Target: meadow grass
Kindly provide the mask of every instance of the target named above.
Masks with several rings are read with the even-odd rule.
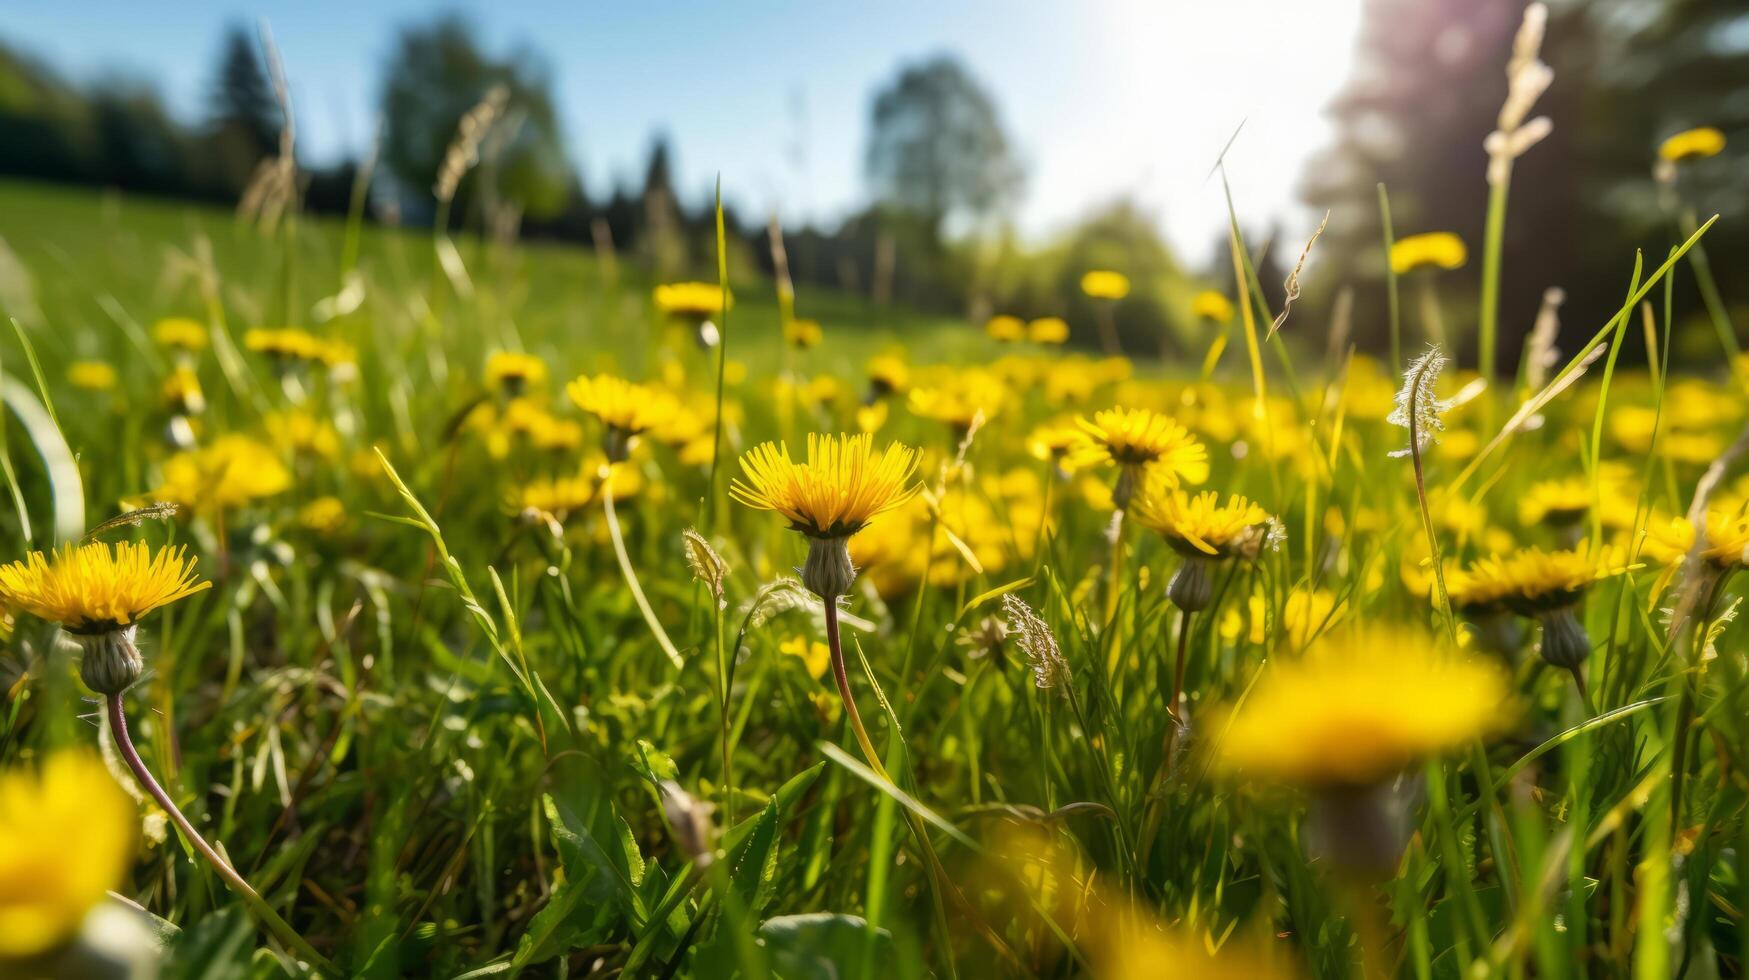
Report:
[[[1694,241],[1624,271],[1625,303],[1608,324],[1571,324],[1541,379],[1474,389],[1475,374],[1423,359],[1400,397],[1397,368],[1325,343],[1311,314],[1295,310],[1279,333],[1234,219],[1237,314],[1177,368],[997,342],[950,322],[804,290],[795,306],[825,326],[820,347],[786,347],[777,290],[718,249],[698,263],[734,288],[720,356],[652,308],[648,274],[628,255],[612,275],[576,249],[455,238],[466,281],[440,270],[430,234],[365,228],[350,283],[344,225],[304,218],[271,234],[214,209],[0,184],[0,302],[19,327],[3,346],[8,557],[74,538],[130,507],[175,497],[182,510],[102,533],[191,546],[213,587],[155,612],[140,629],[146,675],[125,697],[142,759],[172,802],[297,935],[291,944],[167,823],[111,749],[105,758],[145,815],[138,860],[115,891],[162,942],[168,976],[301,974],[324,957],[331,973],[371,976],[1160,976],[1194,968],[1223,976],[1736,976],[1749,949],[1739,859],[1749,787],[1735,763],[1749,747],[1737,579],[1749,540],[1738,432],[1749,415],[1730,369],[1671,363],[1673,333],[1695,328],[1668,289]],[[862,429],[919,448],[918,493],[848,540],[858,574],[840,609],[791,578],[811,546],[781,518],[730,501],[737,458],[760,441]],[[25,767],[63,747],[110,745],[63,635],[19,612],[0,656],[0,764]],[[651,427],[627,455],[565,392],[570,378],[605,373],[644,383],[685,431]],[[327,363],[266,355],[251,329],[294,325],[350,349]],[[1131,459],[1166,420],[1191,446],[1172,485]],[[491,353],[534,353],[549,371],[514,398],[484,378]],[[179,359],[194,366],[207,406],[167,408],[164,387]],[[153,328],[172,315],[205,327],[205,350],[179,354]],[[1205,488],[1255,501],[1224,526],[1184,492]],[[864,363],[885,353],[909,366],[899,390],[872,389]],[[1650,372],[1617,360],[1635,321],[1655,354]],[[97,359],[117,369],[112,387],[74,385],[68,368]],[[1500,687],[1487,703],[1465,702],[1453,663]],[[1392,305],[1393,358],[1425,346]],[[244,436],[227,462],[197,455]],[[1102,412],[1135,408],[1145,432]],[[1260,728],[1247,705],[1280,711]]]

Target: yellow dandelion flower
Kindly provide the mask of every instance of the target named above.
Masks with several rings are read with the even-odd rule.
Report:
[[[1210,323],[1228,323],[1233,317],[1235,311],[1232,303],[1223,293],[1213,290],[1203,290],[1194,297],[1192,307],[1193,313],[1197,318]]]
[[[597,503],[603,487],[602,469],[606,459],[598,455],[584,462],[574,474],[532,479],[515,490],[509,502],[509,509],[514,513],[532,509],[562,517],[572,512],[583,510]],[[607,480],[607,485],[616,503],[631,499],[643,489],[643,479],[636,468],[627,466],[614,466]]]
[[[1063,463],[1070,452],[1084,444],[1084,433],[1072,418],[1044,423],[1034,428],[1027,437],[1027,450],[1035,458]]]
[[[1616,572],[1603,556],[1590,549],[1588,541],[1575,548],[1549,551],[1534,547],[1523,548],[1496,562],[1477,563],[1473,568],[1486,571],[1508,605],[1527,616],[1548,608],[1572,605],[1591,584]]]
[[[793,347],[799,350],[807,350],[818,346],[823,338],[823,329],[817,321],[809,319],[791,319],[784,324],[783,331],[785,340]]]
[[[158,320],[152,328],[152,337],[158,344],[172,349],[190,353],[202,351],[208,346],[209,338],[206,327],[201,323],[191,318],[181,317],[171,317]]]
[[[878,399],[887,395],[906,391],[909,385],[910,374],[908,365],[903,358],[893,355],[880,355],[870,359],[867,364],[866,371],[870,381],[870,399]]]
[[[1591,481],[1583,477],[1568,477],[1535,482],[1520,499],[1519,516],[1522,524],[1529,526],[1545,523],[1558,527],[1570,526],[1582,519],[1591,506],[1593,497]]]
[[[539,357],[521,352],[497,351],[489,355],[485,364],[484,373],[486,386],[506,392],[513,397],[521,394],[528,387],[538,385],[546,380],[548,372],[546,363]]]
[[[271,441],[286,452],[323,459],[336,459],[341,449],[339,433],[331,423],[307,410],[295,409],[268,413],[263,420],[263,425]]]
[[[346,524],[347,516],[345,504],[336,496],[328,495],[314,499],[302,506],[297,513],[297,521],[299,525],[308,530],[323,534],[331,533],[338,530]]]
[[[803,384],[799,390],[800,398],[807,404],[824,407],[832,405],[842,393],[842,389],[837,379],[830,375],[818,375]]]
[[[962,434],[980,417],[987,423],[1001,412],[1008,398],[1008,388],[991,372],[973,370],[936,378],[931,384],[914,386],[909,392],[908,406],[914,415],[945,423]]]
[[[291,485],[291,474],[274,450],[247,436],[229,433],[203,447],[176,453],[163,464],[163,484],[152,493],[152,497],[198,511],[217,511],[248,504],[283,492]]]
[[[1708,507],[1706,518],[1707,541],[1699,556],[1721,570],[1749,566],[1749,515],[1742,508]],[[1673,567],[1680,566],[1693,546],[1695,537],[1693,525],[1686,517],[1655,519],[1648,523],[1640,553],[1652,562]]]
[[[1087,296],[1095,299],[1115,301],[1120,300],[1127,296],[1132,288],[1129,278],[1120,272],[1109,270],[1091,270],[1084,274],[1080,281],[1081,290]]]
[[[567,385],[567,393],[577,406],[597,418],[606,429],[603,444],[610,461],[624,460],[632,437],[670,421],[680,409],[679,401],[666,392],[609,375],[599,375],[594,377],[580,376]]]
[[[99,392],[112,390],[116,385],[118,378],[115,368],[107,362],[94,360],[83,360],[74,362],[68,366],[67,379],[74,387],[89,391]]]
[[[204,394],[198,377],[194,371],[184,366],[172,371],[161,387],[160,395],[166,407],[174,415],[197,415],[204,411],[205,405]]]
[[[187,555],[185,547],[159,550],[155,555],[146,544],[93,542],[82,545],[65,545],[50,555],[39,552],[0,568],[0,602],[46,620],[58,622],[70,632],[84,634],[110,631],[132,624],[152,610],[210,587],[210,583],[195,580],[195,558]]]
[[[1231,495],[1223,505],[1215,491],[1204,491],[1190,497],[1161,471],[1146,481],[1145,490],[1132,499],[1130,513],[1138,523],[1159,533],[1181,554],[1198,554],[1220,558],[1228,557],[1245,539],[1257,537],[1257,531],[1269,522],[1270,516],[1261,506],[1240,495]]]
[[[769,441],[745,453],[739,461],[746,478],[731,483],[730,496],[750,507],[778,512],[789,520],[792,528],[809,536],[809,552],[801,574],[804,586],[830,602],[846,592],[857,575],[846,542],[877,516],[905,504],[919,489],[910,481],[917,467],[917,451],[896,442],[877,454],[871,434],[829,435],[809,433],[806,463],[792,460],[786,447]]]
[[[1430,232],[1401,238],[1394,242],[1390,251],[1390,261],[1392,269],[1396,274],[1402,275],[1423,267],[1432,266],[1448,270],[1456,269],[1464,265],[1467,259],[1467,252],[1464,242],[1457,235],[1447,232]]]
[[[855,415],[855,420],[859,431],[866,433],[876,432],[883,427],[888,419],[890,411],[887,401],[876,401],[870,404],[858,406]]]
[[[1192,436],[1184,426],[1170,417],[1145,409],[1120,408],[1098,411],[1091,421],[1084,418],[1076,420],[1086,438],[1071,454],[1071,462],[1087,466],[1114,463],[1127,468],[1138,467],[1157,468],[1177,481],[1200,483],[1208,478],[1209,464],[1206,448]]]
[[[108,890],[121,888],[134,858],[137,818],[134,805],[95,756],[76,751],[63,751],[49,756],[39,773],[17,768],[0,773],[0,961],[18,960],[50,952],[70,941],[92,909],[105,901]]]
[[[809,675],[816,681],[821,680],[825,675],[830,663],[830,652],[827,644],[799,636],[794,636],[780,643],[780,652],[797,658],[801,661]]]
[[[733,306],[732,296],[726,294],[718,284],[701,282],[679,282],[655,286],[653,299],[658,309],[665,314],[686,319],[706,319],[720,315],[724,309]]]
[[[812,537],[845,537],[855,534],[877,516],[904,504],[918,489],[909,482],[917,467],[918,452],[895,441],[877,454],[870,434],[826,435],[809,433],[806,462],[793,461],[786,446],[768,441],[743,454],[740,461],[746,480],[735,479],[729,491],[736,500],[755,509],[775,511],[790,520],[792,527]]]
[[[985,324],[985,332],[993,340],[1004,343],[1018,342],[1026,337],[1026,325],[1020,318],[1005,314],[991,317]]]
[[[1442,655],[1427,636],[1403,630],[1375,630],[1338,633],[1319,642],[1302,660],[1274,660],[1232,717],[1217,750],[1217,760],[1226,771],[1314,788],[1363,787],[1382,782],[1416,762],[1459,747],[1500,728],[1509,718],[1507,681],[1494,665]]]
[[[264,354],[274,359],[287,361],[318,360],[324,342],[301,328],[282,328],[252,328],[244,333],[244,347],[250,351]]]
[[[1722,152],[1726,144],[1726,138],[1720,130],[1712,127],[1699,127],[1677,133],[1664,140],[1658,148],[1658,155],[1661,160],[1671,163],[1714,156]]]
[[[1035,344],[1050,345],[1060,345],[1068,340],[1070,331],[1067,322],[1059,317],[1044,317],[1034,319],[1026,325],[1026,339]]]

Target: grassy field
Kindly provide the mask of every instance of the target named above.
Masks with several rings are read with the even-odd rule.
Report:
[[[117,831],[98,804],[53,807],[54,780],[0,782],[0,826],[67,843],[64,856],[0,852],[0,911],[49,907],[66,927],[0,961],[51,974],[105,921],[56,883],[76,869],[104,906],[149,934],[164,975],[981,977],[988,976],[1733,976],[1743,971],[1749,668],[1735,616],[1749,533],[1739,439],[1746,366],[1668,364],[1673,334],[1697,312],[1673,308],[1665,287],[1684,254],[1647,260],[1609,324],[1570,324],[1492,386],[1435,356],[1396,366],[1353,354],[1297,313],[1272,340],[1258,290],[1207,329],[1205,371],[1158,372],[804,291],[797,308],[824,325],[817,348],[787,346],[773,286],[732,267],[725,362],[651,305],[651,283],[629,257],[611,274],[574,249],[459,243],[459,270],[439,274],[430,234],[366,229],[350,280],[341,225],[304,220],[269,235],[222,212],[24,185],[0,185],[0,303],[20,327],[3,338],[7,560],[72,539],[135,506],[146,515],[94,535],[188,548],[205,589],[164,604],[138,628],[145,673],[124,696],[92,697],[90,636],[73,641],[0,572],[13,617],[0,659],[0,766],[19,773],[70,752],[97,752],[132,800]],[[850,518],[798,534],[820,511],[736,462],[762,440],[781,439],[799,461],[810,433],[864,432],[917,449],[888,493],[830,494],[877,479],[872,467],[791,474]],[[202,855],[114,745],[118,710],[169,800],[220,853]],[[857,574],[846,592],[813,562],[871,511],[884,511],[847,540]],[[602,373],[649,385],[616,406],[571,379]],[[324,347],[275,354],[261,327],[303,327]],[[486,374],[503,350],[540,359],[522,386]],[[1615,362],[1629,330],[1657,353],[1650,371]],[[199,339],[179,348],[157,321],[192,317]],[[654,418],[621,461],[625,418]]]

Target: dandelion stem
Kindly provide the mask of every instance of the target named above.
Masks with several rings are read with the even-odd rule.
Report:
[[[237,894],[273,936],[306,962],[332,975],[340,975],[338,969],[318,952],[263,899],[257,891],[197,831],[150,772],[136,750],[130,736],[121,694],[105,697],[108,719],[116,746],[135,777],[176,825],[189,844],[194,847]]]
[[[600,490],[605,518],[616,557],[629,590],[642,615],[662,649],[677,669],[684,667],[684,661],[666,633],[644,594],[625,546],[613,499],[612,477],[614,464],[610,463],[602,469]]]
[[[873,770],[889,782],[893,782],[872,743],[861,719],[849,684],[841,641],[836,600],[828,597],[824,602],[825,618],[825,631],[827,635],[832,671],[845,713],[860,747]]]
[[[1183,694],[1187,655],[1188,639],[1190,634],[1192,614],[1189,610],[1185,610],[1181,617],[1177,641],[1172,695],[1168,705],[1169,714],[1182,725],[1183,719],[1180,713],[1180,701]]]

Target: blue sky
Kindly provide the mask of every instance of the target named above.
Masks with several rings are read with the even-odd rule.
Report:
[[[963,2],[804,3],[793,0],[485,3],[469,0],[440,7],[408,0],[239,3],[187,0],[165,5],[84,0],[68,3],[11,5],[0,21],[0,39],[24,46],[78,79],[117,69],[152,78],[178,115],[198,115],[226,23],[266,18],[287,62],[304,152],[318,160],[363,146],[373,128],[381,65],[398,27],[449,8],[470,17],[488,51],[508,53],[520,42],[539,48],[552,68],[571,157],[595,190],[640,173],[654,131],[673,135],[682,192],[700,198],[720,170],[728,193],[759,214],[776,209],[787,224],[834,218],[862,203],[861,161],[869,97],[904,62],[943,50],[957,51],[997,98],[1029,171],[1028,192],[1017,217],[1024,236],[1043,240],[1085,210],[1123,194],[1144,202],[1177,247],[1203,259],[1224,220],[1218,185],[1205,179],[1210,164],[1241,119],[1246,128],[1228,159],[1240,211],[1251,222],[1280,216],[1296,234],[1311,221],[1293,198],[1302,164],[1329,136],[1321,110],[1346,76],[1359,17],[1359,0],[970,0]]]

